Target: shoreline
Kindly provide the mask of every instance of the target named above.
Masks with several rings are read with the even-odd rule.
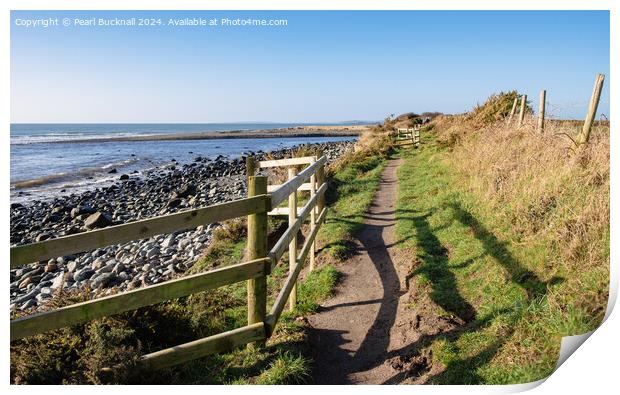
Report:
[[[330,137],[355,137],[360,135],[365,131],[370,129],[373,125],[353,125],[351,126],[305,126],[276,129],[244,130],[191,132],[156,134],[148,134],[144,135],[99,137],[70,140],[63,140],[44,142],[46,144],[64,144],[87,143],[120,142],[161,141],[214,140],[237,139],[254,139],[287,138]]]
[[[214,161],[199,157],[192,162],[183,164],[177,163],[159,166],[142,174],[119,174],[111,185],[78,193],[66,194],[43,200],[32,200],[26,203],[12,203],[10,209],[10,246],[21,245],[105,227],[242,198],[246,196],[245,161],[243,157],[230,159],[219,155]],[[210,244],[212,231],[220,225],[216,223],[186,231],[165,234],[77,254],[26,265],[10,271],[10,298],[11,310],[32,312],[45,307],[62,290],[88,290],[92,297],[104,296],[116,291],[123,291],[159,283],[175,277],[190,269]],[[306,144],[267,152],[252,152],[257,159],[268,158],[279,159],[292,156],[300,147],[321,148],[331,163],[353,147],[356,141]],[[98,218],[96,226],[91,228],[93,216]]]

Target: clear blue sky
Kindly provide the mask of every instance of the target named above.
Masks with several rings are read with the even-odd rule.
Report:
[[[599,111],[609,116],[609,13],[605,11],[388,11],[279,11],[214,12],[206,11],[169,12],[15,11],[11,12],[11,122],[227,122],[258,121],[304,122],[359,120],[379,120],[392,113],[438,111],[449,113],[464,112],[496,91],[516,89],[527,94],[537,108],[539,89],[547,89],[548,112],[558,117],[583,119],[596,73],[607,75]],[[167,19],[188,17],[288,19],[287,27],[62,27],[64,18],[115,18],[146,17]],[[49,18],[59,18],[60,27],[16,27],[17,19]]]

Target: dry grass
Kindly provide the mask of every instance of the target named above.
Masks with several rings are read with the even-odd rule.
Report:
[[[349,152],[334,163],[329,165],[326,172],[328,177],[332,177],[336,173],[348,167],[355,166],[358,164],[366,162],[369,158],[380,157],[384,157],[393,149],[394,145],[389,136],[391,128],[384,126],[382,127],[376,127],[371,130],[360,135],[358,141],[355,145],[354,150]]]
[[[608,266],[608,245],[604,236],[609,232],[609,157],[610,153],[609,128],[605,126],[595,126],[587,147],[579,148],[574,143],[580,126],[548,121],[543,134],[536,132],[536,118],[528,116],[520,129],[501,120],[476,129],[458,120],[443,119],[438,128],[439,138],[445,141],[455,141],[454,135],[459,134],[459,144],[453,146],[450,162],[467,177],[469,189],[505,213],[508,222],[513,224],[517,233],[523,235],[523,241],[543,239],[551,243],[558,254],[556,264],[576,269],[585,265]]]

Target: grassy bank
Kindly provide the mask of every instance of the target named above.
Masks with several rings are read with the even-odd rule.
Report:
[[[355,151],[346,155],[328,169],[329,184],[327,200],[330,209],[327,219],[317,237],[319,268],[310,274],[304,269],[298,288],[298,304],[295,310],[284,312],[273,335],[264,347],[252,348],[241,347],[232,351],[196,360],[173,368],[154,371],[141,370],[137,362],[138,356],[246,325],[247,314],[245,282],[239,283],[79,325],[20,340],[11,344],[11,382],[20,384],[109,383],[172,384],[291,384],[308,382],[312,365],[306,343],[306,325],[303,316],[314,312],[321,301],[330,296],[338,278],[338,272],[334,264],[348,255],[346,240],[361,228],[362,215],[371,202],[389,145],[378,135],[362,138]],[[215,231],[213,242],[190,272],[195,273],[236,263],[243,259],[246,240],[244,220],[229,221]],[[268,278],[268,306],[275,299],[287,274],[286,257]],[[57,298],[56,307],[72,304],[90,298],[86,290],[82,293],[66,293]],[[271,242],[275,242],[286,225],[276,220],[270,220]],[[111,373],[102,373],[102,368],[117,365],[124,367]]]
[[[609,276],[609,154],[608,129],[598,128],[589,147],[577,150],[569,137],[575,134],[563,125],[550,124],[545,134],[537,134],[531,121],[519,130],[508,125],[487,106],[462,116],[440,119],[424,134],[422,147],[415,151],[401,151],[406,163],[399,169],[400,190],[398,199],[397,232],[402,247],[413,255],[411,277],[416,294],[427,310],[422,314],[447,318],[459,324],[452,329],[424,337],[419,343],[431,353],[435,372],[428,380],[433,383],[517,383],[533,381],[548,376],[556,365],[561,336],[580,334],[593,329],[600,323],[606,307]],[[508,107],[512,99],[506,99],[507,105],[490,103],[498,108]]]

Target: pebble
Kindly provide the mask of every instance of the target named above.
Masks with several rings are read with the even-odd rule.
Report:
[[[95,271],[87,267],[80,270],[75,273],[74,276],[75,281],[82,281],[88,279],[94,275]]]

